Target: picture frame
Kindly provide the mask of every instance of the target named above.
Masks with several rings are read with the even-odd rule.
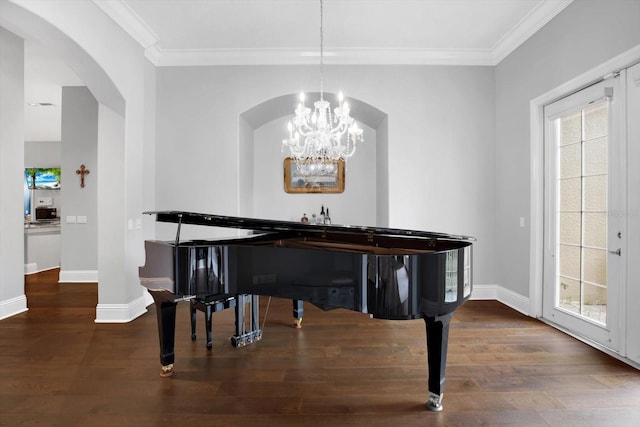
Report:
[[[340,193],[344,192],[345,184],[345,163],[343,159],[333,161],[334,169],[331,173],[303,173],[299,171],[298,164],[295,159],[288,157],[283,161],[284,171],[284,189],[286,193]]]

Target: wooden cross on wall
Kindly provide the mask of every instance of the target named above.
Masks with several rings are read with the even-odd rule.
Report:
[[[89,174],[90,172],[90,170],[86,168],[84,164],[81,164],[80,169],[76,170],[76,174],[80,175],[81,179],[80,187],[83,188],[85,187],[84,178],[85,180],[85,175]]]

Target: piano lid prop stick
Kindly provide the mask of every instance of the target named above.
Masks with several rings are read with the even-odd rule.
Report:
[[[182,214],[178,214],[178,223],[176,237],[175,242],[176,248],[179,244],[180,234],[182,219]]]

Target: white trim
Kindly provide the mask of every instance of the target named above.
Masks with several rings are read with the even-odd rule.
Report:
[[[497,65],[501,61],[550,21],[563,10],[573,2],[573,0],[543,0],[514,27],[495,44],[492,50],[493,65]]]
[[[128,304],[98,304],[96,307],[96,316],[95,323],[126,323],[133,320],[147,312],[147,298],[143,295]]]
[[[474,285],[470,300],[495,300],[516,310],[525,315],[530,316],[530,302],[528,298],[498,285]]]
[[[590,340],[580,335],[576,334],[570,330],[565,328],[560,325],[556,324],[545,319],[539,319],[544,323],[555,328],[568,335],[578,340],[619,360],[639,370],[640,370],[640,364],[601,344],[595,341]]]
[[[59,268],[59,266],[50,267],[42,269],[38,269],[37,263],[29,263],[24,266],[25,270],[24,274],[27,275],[38,273],[50,270]]]
[[[497,300],[497,291],[498,285],[473,285],[472,293],[470,299],[473,300]]]
[[[24,265],[24,274],[26,275],[36,273],[38,272],[37,263],[29,263]]]
[[[147,307],[154,303],[154,302],[153,298],[149,292],[144,292],[144,301],[145,307]]]
[[[543,235],[544,215],[544,149],[544,106],[558,99],[598,80],[609,74],[627,67],[640,58],[640,44],[633,48],[555,88],[541,95],[530,101],[530,198],[530,216],[531,220],[530,239],[531,249],[530,253],[529,282],[530,307],[529,311],[533,317],[542,318],[543,261],[544,247]]]
[[[155,45],[145,49],[145,56],[156,66],[205,66],[228,65],[318,65],[319,52],[315,51],[292,49],[161,49]],[[458,50],[434,49],[395,49],[373,48],[343,48],[324,52],[324,64],[392,65],[464,65],[487,66],[496,65],[490,50],[480,49]]]
[[[539,4],[533,9],[490,49],[469,49],[459,50],[384,48],[379,47],[365,48],[337,49],[332,52],[325,52],[326,64],[362,64],[415,65],[476,65],[495,66],[570,4],[574,0],[541,0]],[[160,39],[148,25],[122,0],[113,0],[109,1],[93,0],[94,4],[145,49],[145,57],[156,66],[200,66],[223,65],[292,65],[317,64],[318,52],[288,49],[159,49]]]
[[[516,293],[508,289],[502,287],[498,287],[497,292],[498,294],[496,299],[500,302],[527,316],[531,316],[530,308],[531,304],[530,299],[522,295]]]
[[[74,271],[70,270],[61,270],[59,276],[59,283],[89,282],[98,282],[98,270],[78,270]]]
[[[155,44],[159,41],[158,37],[146,24],[124,1],[120,0],[102,1],[104,0],[93,0],[94,4],[98,7],[118,25],[124,30],[139,44],[145,49]]]
[[[19,314],[28,310],[27,304],[27,300],[26,295],[22,295],[17,297],[2,301],[0,301],[0,320]]]

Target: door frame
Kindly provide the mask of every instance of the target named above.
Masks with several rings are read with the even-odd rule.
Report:
[[[631,49],[533,99],[530,103],[530,252],[529,275],[529,315],[538,318],[542,318],[543,295],[543,282],[545,198],[544,188],[545,168],[544,147],[545,129],[544,106],[554,102],[602,80],[607,77],[640,61],[640,44]],[[623,279],[626,279],[626,274],[622,271]],[[621,336],[621,342],[626,339]]]
[[[545,193],[545,256],[543,274],[546,281],[543,285],[543,319],[562,329],[568,329],[615,352],[625,354],[624,341],[626,310],[625,300],[626,284],[625,276],[627,253],[625,244],[628,239],[625,217],[618,212],[626,212],[626,162],[626,139],[624,131],[626,124],[625,120],[626,90],[624,83],[626,79],[626,69],[549,105],[545,109],[547,126],[545,130],[545,160],[546,186]],[[596,105],[607,104],[607,158],[607,222],[606,249],[607,265],[606,269],[607,301],[606,324],[601,324],[588,318],[559,308],[556,304],[556,282],[559,272],[557,262],[559,240],[558,229],[558,158],[559,152],[556,146],[557,130],[553,124],[557,118],[582,111]],[[611,250],[616,247],[622,249],[622,256],[611,254]],[[605,95],[607,87],[613,90],[610,95]],[[583,277],[577,279],[581,287]],[[553,288],[553,296],[546,293]],[[615,231],[619,231],[621,237],[617,237]]]

